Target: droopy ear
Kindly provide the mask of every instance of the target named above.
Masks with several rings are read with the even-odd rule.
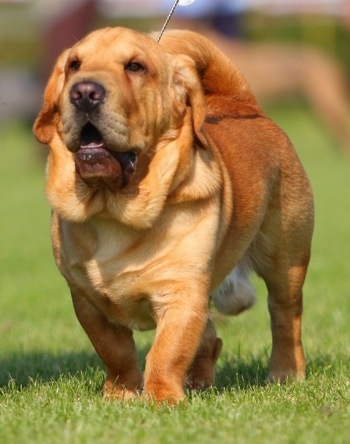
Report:
[[[57,111],[57,101],[60,93],[63,87],[65,64],[69,53],[69,49],[66,49],[59,57],[47,84],[44,95],[44,104],[35,121],[33,129],[35,135],[39,142],[46,144],[50,143],[53,135],[55,115]]]
[[[192,109],[192,114],[193,126],[195,134],[205,149],[208,143],[204,134],[203,126],[206,114],[206,105],[204,93],[194,60],[188,56],[182,55],[181,56],[177,55],[174,62],[175,63],[174,82],[175,92],[178,97],[187,97],[188,102]]]

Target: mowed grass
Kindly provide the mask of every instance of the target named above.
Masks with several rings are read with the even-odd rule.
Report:
[[[44,196],[44,166],[39,149],[28,128],[14,124],[1,128],[0,173],[1,213],[0,226],[0,442],[5,443],[214,443],[348,443],[350,416],[350,222],[350,159],[340,154],[320,123],[303,107],[296,105],[291,107],[270,109],[270,114],[290,135],[310,176],[315,193],[316,223],[312,259],[305,288],[303,337],[308,361],[307,379],[304,383],[266,384],[267,366],[271,343],[264,285],[256,279],[259,301],[252,310],[236,318],[228,319],[217,317],[218,332],[224,341],[224,351],[218,363],[217,387],[207,392],[189,396],[187,402],[177,408],[149,406],[139,400],[126,403],[104,402],[101,397],[104,369],[75,317],[66,285],[54,266],[49,237],[50,211]],[[138,333],[136,337],[142,367],[154,333]]]

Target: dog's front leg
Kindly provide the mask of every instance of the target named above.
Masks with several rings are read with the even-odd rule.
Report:
[[[167,295],[162,297],[166,300],[156,309],[157,323],[157,328],[155,340],[146,360],[144,394],[149,398],[161,402],[177,403],[185,398],[184,388],[187,372],[197,352],[208,317],[208,296],[204,293],[195,295],[187,292],[180,295]]]
[[[110,398],[128,399],[134,396],[142,389],[143,383],[143,377],[138,365],[136,349],[133,337],[132,331],[124,327],[111,324],[97,308],[79,292],[72,290],[72,296],[74,308],[79,321],[87,334],[97,353],[107,368],[107,375],[103,390],[105,397]]]

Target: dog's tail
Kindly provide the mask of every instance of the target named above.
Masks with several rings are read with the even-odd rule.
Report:
[[[242,261],[237,265],[225,279],[217,290],[212,295],[213,300],[216,307],[222,314],[229,315],[236,315],[249,308],[255,303],[256,297],[255,290],[249,280],[250,267],[248,261]]]
[[[186,54],[195,61],[198,74],[199,74],[205,95],[210,95],[212,94],[229,97],[235,96],[235,98],[243,102],[256,105],[256,100],[247,82],[243,76],[228,57],[221,51],[207,38],[197,33],[186,30],[170,30],[165,32],[160,43],[163,46],[171,53],[176,54]]]

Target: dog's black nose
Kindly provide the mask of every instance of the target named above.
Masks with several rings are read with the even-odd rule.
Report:
[[[78,108],[87,112],[91,110],[99,105],[104,102],[106,96],[106,92],[104,88],[101,84],[91,81],[82,81],[74,84],[70,91],[70,102]]]

